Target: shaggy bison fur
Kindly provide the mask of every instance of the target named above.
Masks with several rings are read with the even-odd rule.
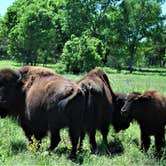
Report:
[[[165,141],[164,136],[164,128],[166,121],[166,99],[163,94],[156,90],[147,90],[149,91],[145,91],[142,95],[140,94],[133,93],[129,94],[125,103],[121,110],[122,115],[131,120],[134,119],[137,121],[140,127],[141,133],[141,150],[147,151],[150,145],[150,137],[152,134],[155,138],[155,142],[156,150],[159,152],[163,146]]]
[[[82,122],[84,110],[84,95],[81,90],[76,83],[61,76],[48,69],[43,68],[39,67],[25,67],[17,71],[6,69],[0,71],[0,113],[1,117],[5,117],[7,115],[16,116],[18,115],[23,129],[30,142],[32,134],[40,141],[50,130],[51,136],[51,144],[49,150],[53,150],[58,144],[60,140],[59,130],[65,127],[69,127],[69,132],[71,140],[72,146],[72,151],[70,156],[73,157],[75,156],[79,136],[80,136]]]
[[[107,146],[107,137],[110,123],[112,123],[115,128],[116,131],[119,131],[128,127],[129,126],[129,122],[125,121],[122,117],[120,113],[121,108],[123,105],[125,101],[126,95],[124,94],[114,94],[110,86],[108,78],[106,74],[106,73],[99,69],[95,69],[91,71],[87,74],[87,75],[77,82],[77,83],[81,88],[84,91],[86,98],[85,114],[83,122],[83,131],[81,135],[80,142],[80,147],[78,148],[82,148],[82,141],[85,135],[85,132],[87,132],[89,136],[92,151],[96,150],[96,144],[95,137],[96,129],[100,130],[101,133],[103,137],[103,141]]]

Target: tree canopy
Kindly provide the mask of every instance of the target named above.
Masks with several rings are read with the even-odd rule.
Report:
[[[72,0],[16,0],[14,4],[9,7],[4,17],[0,19],[0,58],[9,58],[17,60],[26,64],[47,63],[53,63],[60,62],[65,64],[68,71],[77,72],[87,71],[96,66],[108,66],[113,67],[119,70],[123,68],[128,68],[132,73],[134,66],[143,66],[148,65],[165,66],[166,59],[165,47],[166,49],[166,16],[162,15],[161,6],[164,1],[153,0],[90,0],[82,0],[78,1]]]

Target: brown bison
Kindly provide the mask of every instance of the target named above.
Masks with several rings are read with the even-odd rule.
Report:
[[[145,91],[142,95],[138,93],[139,94],[133,93],[129,94],[125,103],[121,110],[122,115],[131,120],[134,119],[137,121],[140,127],[141,133],[141,150],[147,151],[150,145],[150,136],[154,134],[155,139],[155,143],[156,149],[159,152],[164,144],[165,141],[164,136],[164,128],[166,121],[166,98],[159,91],[155,90],[147,90],[149,91]]]
[[[40,141],[50,130],[51,136],[51,144],[49,150],[53,150],[58,144],[60,140],[59,130],[65,127],[69,127],[69,132],[72,144],[72,151],[70,156],[73,157],[75,156],[79,136],[80,136],[81,127],[84,110],[84,95],[81,90],[76,83],[63,77],[56,74],[50,70],[43,68],[37,67],[25,67],[18,71],[14,71],[9,69],[5,69],[0,71],[0,114],[3,118],[7,115],[15,116],[19,116],[20,121],[23,129],[30,142],[32,134]]]
[[[80,142],[80,148],[82,148],[82,141],[86,132],[87,132],[90,138],[90,142],[92,151],[96,150],[96,144],[95,137],[96,129],[100,130],[101,133],[103,137],[103,141],[107,146],[107,137],[110,123],[112,123],[115,128],[116,131],[127,128],[129,126],[129,122],[125,121],[122,117],[120,113],[121,108],[123,105],[125,101],[126,95],[124,94],[115,94],[111,89],[107,75],[102,70],[98,69],[93,69],[95,70],[90,71],[87,75],[77,82],[77,83],[81,88],[84,92],[86,97],[86,104],[85,109],[86,107],[83,123],[83,131],[81,135]]]

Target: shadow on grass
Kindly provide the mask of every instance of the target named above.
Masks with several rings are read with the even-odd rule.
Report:
[[[121,155],[124,151],[124,148],[120,140],[119,139],[115,139],[115,140],[108,143],[108,146],[106,146],[103,142],[100,146],[99,144],[97,148],[97,152],[96,154],[101,156],[104,155],[110,155],[110,157],[113,157],[117,155]]]
[[[103,143],[97,146],[97,150],[94,152],[90,152],[90,150],[87,150],[83,149],[77,153],[77,155],[75,159],[72,159],[72,163],[73,162],[76,164],[82,164],[84,159],[84,156],[87,155],[92,154],[100,156],[108,155],[106,156],[110,155],[110,157],[113,157],[117,155],[121,155],[124,151],[123,145],[122,144],[120,140],[119,139],[115,139],[115,140],[110,142],[107,147],[104,143]],[[54,153],[55,153],[59,156],[61,156],[63,153],[66,157],[67,156],[69,155],[71,150],[66,147],[62,147],[64,148],[60,148],[56,149]]]
[[[162,76],[166,76],[166,71],[164,68],[163,70],[159,68],[157,69],[135,69],[137,68],[133,69],[133,71],[131,74],[128,70],[124,70],[126,71],[122,73],[126,74],[139,75],[149,76],[153,76],[155,74]]]
[[[63,147],[61,148],[57,148],[54,153],[56,153],[59,157],[63,154],[68,158],[69,155],[71,151],[72,150],[67,148],[67,147]],[[78,152],[76,156],[77,157],[73,159],[69,159],[72,160],[73,163],[78,164],[82,164],[83,163],[83,159],[82,152]]]
[[[154,73],[156,72],[152,73],[145,73],[141,72],[137,73],[133,72],[132,75],[136,75],[145,76],[154,76],[154,74],[156,74],[160,76],[166,76],[166,73]],[[127,74],[131,74],[129,73],[124,73]]]
[[[25,147],[27,147],[25,143],[21,141],[16,141],[18,142],[11,142],[11,149],[14,154],[16,154],[20,153],[25,150],[27,150],[27,148]]]

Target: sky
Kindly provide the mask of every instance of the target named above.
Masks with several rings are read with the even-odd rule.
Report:
[[[7,10],[8,7],[12,5],[12,3],[16,0],[0,0],[0,16],[3,16]]]
[[[0,15],[1,17],[4,16],[5,12],[6,12],[8,7],[12,5],[12,3],[16,0],[0,0]],[[166,14],[166,1],[162,6],[162,10],[163,14]]]

